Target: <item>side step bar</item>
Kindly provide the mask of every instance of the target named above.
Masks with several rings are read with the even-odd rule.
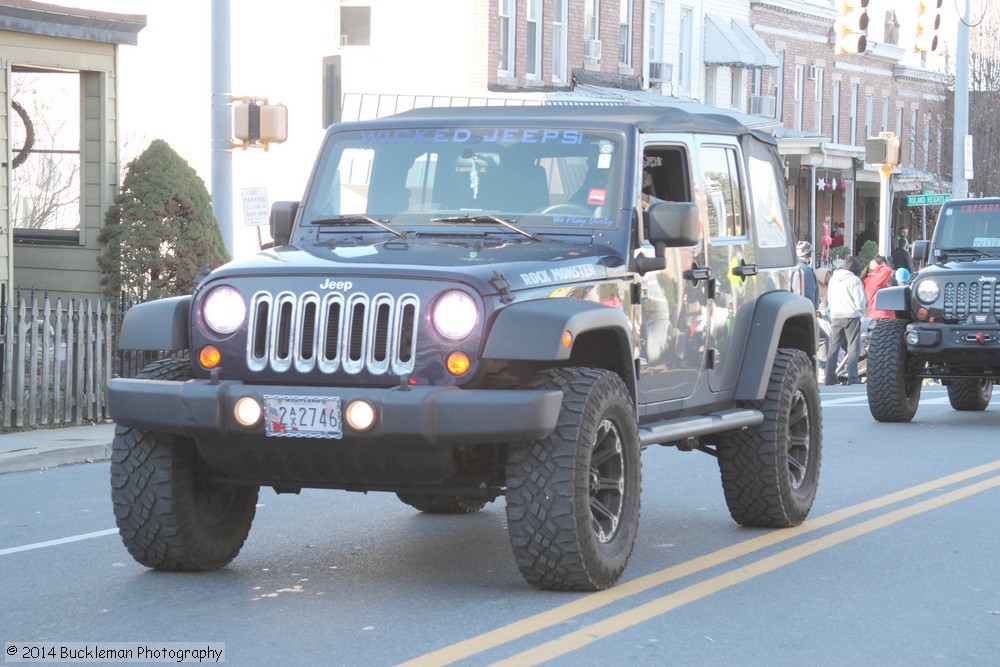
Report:
[[[709,434],[729,431],[762,423],[764,418],[760,411],[751,409],[730,409],[703,416],[695,416],[657,422],[641,425],[638,430],[639,439],[641,447],[660,444],[668,445]]]

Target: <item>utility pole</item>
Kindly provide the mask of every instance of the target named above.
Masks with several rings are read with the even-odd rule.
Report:
[[[969,155],[966,154],[966,137],[968,133],[968,106],[970,74],[969,69],[969,32],[968,23],[970,19],[969,0],[961,0],[962,12],[957,25],[956,54],[956,70],[954,104],[954,119],[952,193],[954,198],[963,198],[968,196],[968,184],[966,170],[967,161],[971,166],[971,140],[969,146]]]
[[[225,246],[230,256],[234,256],[234,235],[232,205],[232,163],[231,140],[232,135],[231,86],[231,25],[230,0],[212,0],[212,25],[211,82],[212,86],[211,137],[212,152],[211,169],[211,191],[213,211],[219,224]]]

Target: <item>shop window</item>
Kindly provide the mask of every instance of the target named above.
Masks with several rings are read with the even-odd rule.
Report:
[[[11,142],[12,165],[10,185],[11,216],[15,242],[51,244],[78,244],[80,237],[81,213],[81,78],[78,72],[56,71],[33,68],[13,67],[11,74]]]

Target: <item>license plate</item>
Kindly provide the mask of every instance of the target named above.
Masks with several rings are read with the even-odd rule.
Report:
[[[273,396],[264,395],[266,435],[275,437],[342,438],[341,405],[340,399],[327,397]]]

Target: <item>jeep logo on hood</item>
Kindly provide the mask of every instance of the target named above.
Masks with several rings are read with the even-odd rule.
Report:
[[[344,280],[334,281],[329,278],[319,285],[319,289],[324,290],[330,290],[347,291],[351,290],[353,286],[353,282]]]

